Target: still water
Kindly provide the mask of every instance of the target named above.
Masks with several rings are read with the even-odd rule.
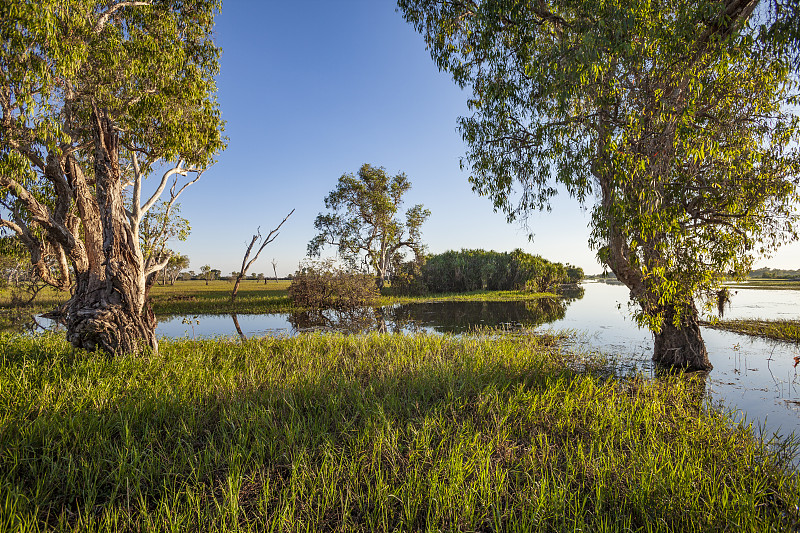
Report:
[[[479,327],[535,327],[539,331],[571,330],[578,335],[575,349],[598,351],[612,356],[622,371],[655,375],[650,359],[653,342],[651,332],[638,328],[631,316],[628,305],[628,291],[624,286],[590,282],[584,284],[585,290],[582,298],[568,298],[561,301],[543,300],[536,302],[449,302],[403,305],[352,315],[336,315],[312,316],[300,314],[238,315],[235,323],[230,315],[171,318],[160,323],[157,332],[162,337],[206,337],[238,335],[236,322],[244,336],[291,335],[300,331],[345,329],[353,331],[379,330],[404,333],[413,332],[458,333]],[[714,369],[707,378],[707,392],[714,403],[739,412],[739,416],[772,434],[800,433],[800,380],[793,358],[800,354],[800,345],[757,338],[703,327],[703,334]],[[733,291],[732,302],[725,314],[726,318],[776,318],[793,319],[800,317],[800,291],[787,290],[739,289]]]

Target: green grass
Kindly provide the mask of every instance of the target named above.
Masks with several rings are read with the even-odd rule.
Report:
[[[781,455],[770,454],[751,432],[718,413],[697,408],[703,383],[675,378],[662,381],[608,379],[593,359],[577,359],[534,335],[493,338],[481,336],[313,335],[245,341],[164,341],[160,354],[108,358],[73,350],[57,337],[0,337],[0,531],[580,531],[780,531],[797,527],[800,484]]]
[[[703,323],[709,327],[725,330],[748,335],[768,338],[778,340],[792,342],[800,342],[800,320],[775,320],[753,319],[738,319],[734,320],[722,320],[712,323]]]
[[[30,308],[41,311],[46,311],[51,310],[66,301],[71,294],[67,291],[60,291],[48,286],[38,293]],[[18,306],[17,302],[13,301],[12,296],[12,290],[9,288],[2,288],[0,291],[0,309],[12,309]]]
[[[753,278],[749,278],[740,282],[732,282],[727,287],[734,288],[757,289],[782,290],[800,290],[800,280],[780,280]]]
[[[232,283],[228,281],[210,281],[207,286],[205,280],[178,281],[173,285],[156,285],[151,290],[151,301],[155,315],[161,316],[199,314],[219,314],[235,312],[245,314],[288,312],[293,308],[288,296],[287,289],[290,282],[283,280],[277,282],[268,280],[266,284],[262,282],[246,280],[241,283],[235,304],[231,304]]]

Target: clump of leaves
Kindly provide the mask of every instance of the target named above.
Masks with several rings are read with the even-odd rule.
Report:
[[[288,289],[289,296],[295,307],[312,310],[333,309],[344,311],[375,305],[379,295],[374,276],[369,274],[350,271],[336,264],[332,259],[321,261],[306,261],[294,275],[293,279]]]

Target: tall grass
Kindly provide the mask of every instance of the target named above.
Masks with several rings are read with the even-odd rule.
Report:
[[[777,319],[773,320],[757,319],[736,319],[734,320],[722,320],[703,324],[710,327],[748,335],[761,337],[790,342],[800,342],[800,320],[785,320]]]
[[[371,335],[363,336],[311,335],[237,343],[221,340],[164,342],[160,354],[108,358],[71,349],[56,336],[0,338],[0,531],[78,530],[83,531],[774,531],[797,527],[800,484],[783,457],[772,454],[748,431],[717,412],[701,409],[703,383],[686,379],[616,381],[599,371],[596,361],[578,359],[533,336],[485,337]]]

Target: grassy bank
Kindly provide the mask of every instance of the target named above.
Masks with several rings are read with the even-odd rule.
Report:
[[[244,342],[200,341],[165,342],[160,355],[107,358],[70,350],[59,338],[0,338],[0,531],[72,530],[125,531],[539,531],[696,531],[771,531],[797,527],[800,484],[749,432],[717,413],[697,409],[697,392],[703,385],[682,380],[614,382],[592,372],[547,342],[530,335],[504,338],[372,335],[364,336],[314,335]]]
[[[715,323],[704,323],[708,327],[730,331],[743,334],[768,338],[778,340],[792,342],[800,342],[800,320],[774,320],[752,319],[739,319],[735,320],[722,320]]]
[[[290,282],[285,280],[261,282],[247,280],[242,283],[235,304],[231,304],[230,297],[233,284],[227,281],[212,281],[208,283],[199,280],[177,282],[173,285],[156,285],[151,290],[151,300],[154,312],[158,316],[240,313],[244,314],[267,313],[286,313],[294,310],[287,291]],[[523,301],[555,296],[548,293],[532,293],[524,291],[478,291],[467,293],[440,294],[421,296],[389,296],[390,290],[378,300],[378,305],[383,306],[401,303],[453,301]],[[70,295],[65,292],[59,292],[46,288],[36,300],[34,306],[27,310],[39,313],[51,310],[65,301]],[[12,309],[11,292],[7,289],[0,291],[0,309]]]
[[[732,282],[726,286],[730,288],[758,289],[781,290],[800,290],[800,281],[796,280],[776,280],[752,278],[749,278],[740,282]]]
[[[154,312],[158,315],[240,313],[244,314],[251,313],[289,312],[294,310],[287,291],[290,281],[270,282],[266,284],[254,282],[246,282],[241,286],[235,305],[230,304],[231,283],[224,281],[210,282],[207,287],[203,281],[177,282],[174,286],[155,286],[151,292]],[[466,293],[453,293],[417,296],[393,296],[388,289],[378,300],[377,305],[384,306],[404,303],[458,301],[523,301],[556,296],[549,293],[534,293],[523,291],[477,291]]]
[[[418,296],[394,296],[390,295],[382,296],[378,304],[382,306],[397,304],[416,303],[448,302],[455,301],[461,302],[476,301],[496,302],[509,301],[531,301],[543,298],[553,298],[559,296],[554,293],[538,293],[526,291],[475,291],[464,293],[451,293],[433,294]]]
[[[159,315],[218,314],[235,312],[244,314],[253,313],[266,313],[289,312],[292,307],[287,291],[290,282],[286,280],[261,282],[247,280],[242,282],[234,305],[230,301],[233,284],[228,281],[213,281],[206,285],[205,281],[193,280],[194,281],[177,282],[173,285],[154,286],[151,291],[151,298],[154,314]]]

